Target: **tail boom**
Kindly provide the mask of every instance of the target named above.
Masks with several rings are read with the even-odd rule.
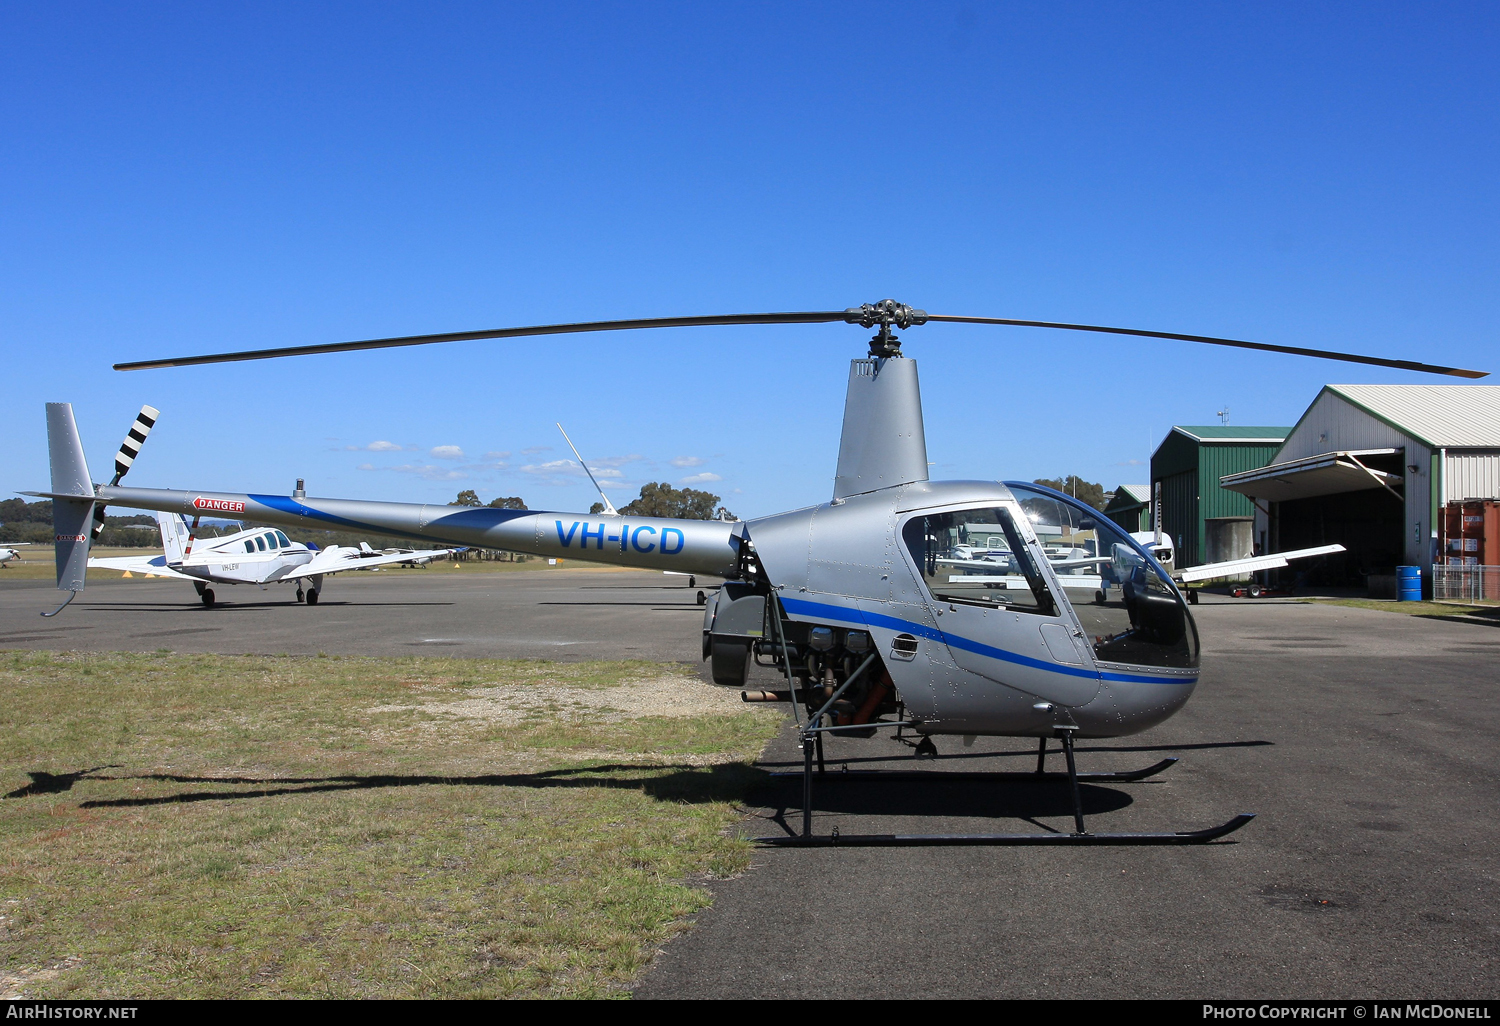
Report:
[[[98,500],[113,505],[194,516],[222,517],[303,529],[359,531],[426,540],[443,545],[497,548],[549,557],[561,557],[632,567],[728,577],[738,572],[739,525],[727,522],[583,514],[251,494],[129,488],[105,485],[98,488]]]

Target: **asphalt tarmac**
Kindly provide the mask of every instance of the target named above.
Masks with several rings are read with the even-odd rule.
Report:
[[[129,651],[173,651],[236,654],[443,655],[457,657],[541,658],[558,660],[639,659],[663,662],[698,661],[703,610],[684,577],[634,571],[559,568],[515,571],[406,569],[348,573],[327,579],[318,606],[296,604],[293,587],[218,586],[216,607],[203,609],[190,582],[107,577],[95,571],[84,591],[59,617],[43,619],[38,612],[54,609],[64,596],[48,581],[0,581],[0,647]]]
[[[1500,816],[1500,629],[1353,608],[1210,598],[1193,610],[1204,642],[1203,678],[1192,701],[1175,718],[1137,738],[1079,742],[1080,770],[1131,770],[1173,755],[1181,762],[1147,782],[1084,785],[1085,811],[1093,831],[1169,831],[1207,827],[1246,811],[1259,817],[1225,842],[1186,848],[958,848],[758,850],[749,873],[712,884],[715,903],[666,948],[635,990],[638,997],[935,997],[1496,998],[1500,966]],[[561,569],[499,573],[405,571],[335,578],[314,609],[286,602],[284,592],[233,589],[220,609],[203,610],[185,583],[100,580],[57,619],[38,617],[58,601],[49,583],[0,581],[0,647],[533,657],[561,659],[636,658],[698,666],[701,609],[682,579],[636,572]],[[814,791],[815,832],[981,833],[1072,829],[1065,785],[945,781],[825,780]],[[1029,741],[938,738],[939,758],[915,760],[910,748],[886,738],[830,742],[828,770],[1029,771],[1036,757]],[[768,779],[748,808],[747,834],[773,835],[801,825],[801,783]],[[790,723],[761,760],[768,773],[801,767]]]

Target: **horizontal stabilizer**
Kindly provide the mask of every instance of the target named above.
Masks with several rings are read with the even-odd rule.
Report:
[[[89,558],[88,568],[120,571],[129,574],[139,574],[201,582],[201,578],[194,577],[179,572],[167,566],[164,556],[141,556],[137,557],[119,557]]]

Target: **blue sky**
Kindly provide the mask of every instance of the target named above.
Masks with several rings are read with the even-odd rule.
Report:
[[[47,485],[43,401],[73,401],[97,479],[142,402],[161,408],[161,421],[128,480],[137,485],[286,492],[300,475],[312,494],[446,502],[460,488],[523,497],[534,508],[586,508],[593,496],[552,423],[560,420],[621,500],[649,479],[708,486],[746,517],[826,500],[831,490],[848,359],[863,354],[867,331],[847,326],[705,329],[472,343],[170,371],[113,373],[116,360],[571,320],[770,310],[834,309],[891,296],[933,312],[1119,324],[1496,369],[1500,8],[1492,4],[1048,4],[55,4],[0,7],[0,328],[9,386],[0,483],[7,491]],[[932,324],[903,335],[921,370],[934,478],[1029,478],[1075,472],[1108,485],[1145,480],[1149,450],[1172,423],[1292,423],[1324,383],[1438,380],[1400,372],[1154,341]]]

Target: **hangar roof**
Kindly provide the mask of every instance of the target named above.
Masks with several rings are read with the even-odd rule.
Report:
[[[1325,387],[1353,405],[1433,448],[1500,448],[1500,385],[1419,385],[1329,385]]]
[[[1286,427],[1274,426],[1241,426],[1219,425],[1198,426],[1192,425],[1174,425],[1172,430],[1199,442],[1222,443],[1251,442],[1279,442],[1285,439],[1290,430]]]

